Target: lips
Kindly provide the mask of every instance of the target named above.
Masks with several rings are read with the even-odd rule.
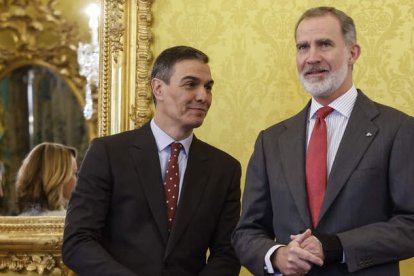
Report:
[[[208,109],[203,107],[189,107],[190,110],[196,111],[200,112],[207,113]]]
[[[322,74],[328,73],[329,71],[327,69],[318,67],[316,68],[311,68],[305,71],[304,75],[307,76],[318,76]]]

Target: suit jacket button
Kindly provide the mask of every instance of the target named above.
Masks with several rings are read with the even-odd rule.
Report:
[[[164,262],[164,269],[168,269],[168,265],[169,266],[168,262]]]

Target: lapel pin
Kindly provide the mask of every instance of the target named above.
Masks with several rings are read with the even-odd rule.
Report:
[[[372,133],[371,132],[367,132],[366,135],[366,137],[371,137],[372,135]]]

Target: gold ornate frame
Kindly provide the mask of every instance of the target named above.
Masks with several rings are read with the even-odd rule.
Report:
[[[129,129],[139,127],[151,118],[151,94],[149,90],[149,68],[152,57],[150,50],[151,34],[150,30],[151,20],[151,0],[102,0],[101,5],[103,13],[101,17],[100,40],[100,83],[98,105],[98,135],[103,136]],[[61,254],[61,247],[64,222],[64,217],[0,217],[0,274],[20,274],[69,275],[74,274],[63,265]],[[27,55],[32,54],[31,65],[34,60],[43,65],[49,65],[67,79],[73,89],[79,92],[85,81],[77,74],[78,70],[70,65],[69,57],[65,55],[68,59],[56,60],[35,48],[27,47]],[[0,57],[8,56],[6,68],[0,68],[0,77],[6,70],[11,70],[11,60],[15,61],[21,59],[22,64],[28,60],[28,56],[21,56],[24,51],[11,53],[9,50],[1,49]],[[68,50],[73,43],[68,43],[72,35],[70,28],[61,30],[68,40],[60,44],[60,48]],[[56,0],[48,0],[49,5],[44,10],[53,10],[53,6]],[[41,6],[41,0],[32,0],[23,2],[31,2]],[[59,14],[51,13],[49,18],[59,19]],[[0,19],[3,25],[6,21],[0,11]],[[36,39],[35,33],[28,33],[30,39]],[[20,30],[14,30],[18,38]],[[23,6],[20,12],[25,12]],[[0,1],[0,6],[5,2]],[[6,62],[0,59],[0,63]]]
[[[62,235],[64,224],[64,217],[0,217],[0,274],[6,273],[6,275],[32,272],[30,274],[51,275],[69,275],[73,274],[63,263],[61,256]]]
[[[148,121],[152,117],[151,102],[151,94],[149,88],[149,69],[152,58],[150,50],[151,36],[150,28],[152,19],[151,10],[152,0],[103,0],[103,13],[101,17],[101,25],[100,70],[99,124],[99,137],[139,127]]]

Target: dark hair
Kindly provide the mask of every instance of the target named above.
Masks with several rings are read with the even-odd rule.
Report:
[[[183,60],[198,60],[204,63],[210,62],[208,56],[199,50],[188,46],[176,46],[169,48],[165,49],[156,59],[153,66],[150,79],[158,78],[163,81],[167,84],[169,84],[170,78],[173,72],[173,68],[176,63]]]
[[[337,18],[340,24],[342,33],[344,37],[346,44],[349,45],[356,43],[356,30],[354,22],[352,18],[343,12],[333,7],[322,6],[323,7],[312,8],[304,12],[297,22],[295,28],[295,39],[296,37],[297,29],[299,24],[305,19],[310,18],[320,17],[329,14]]]

